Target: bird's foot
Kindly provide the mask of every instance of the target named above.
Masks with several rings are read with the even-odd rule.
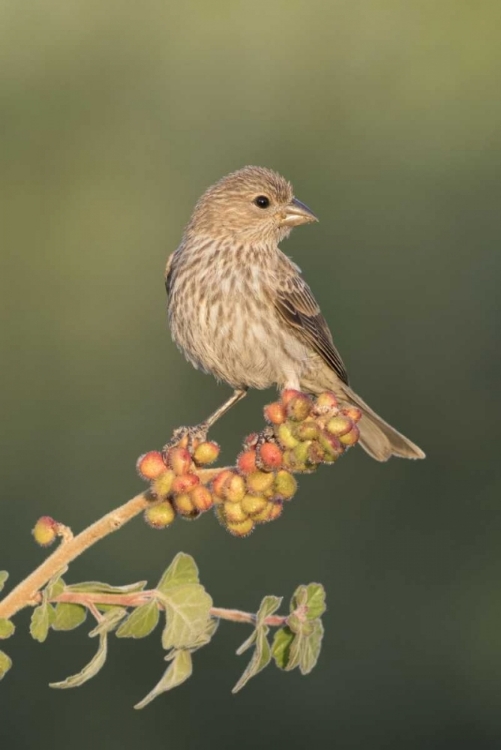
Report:
[[[164,448],[164,451],[176,446],[186,447],[191,452],[195,449],[198,444],[206,440],[209,426],[206,422],[200,424],[192,427],[183,426],[176,429],[173,433],[172,439],[169,442]]]

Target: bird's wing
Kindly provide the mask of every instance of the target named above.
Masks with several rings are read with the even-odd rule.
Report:
[[[297,336],[313,348],[344,383],[348,384],[348,376],[343,362],[333,343],[331,332],[309,287],[298,273],[287,274],[276,291],[275,304],[278,314]]]
[[[166,288],[168,295],[170,290],[171,277],[173,270],[173,263],[175,252],[174,250],[168,258],[164,274]]]

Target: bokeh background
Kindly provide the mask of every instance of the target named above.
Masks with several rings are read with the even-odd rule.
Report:
[[[320,224],[297,230],[283,248],[301,267],[319,300],[358,392],[427,451],[427,461],[377,464],[356,448],[335,467],[305,478],[283,518],[241,541],[227,535],[212,516],[159,533],[136,521],[77,560],[66,578],[124,583],[146,577],[152,584],[179,549],[194,555],[216,605],[256,610],[263,594],[290,595],[298,583],[320,580],[329,593],[324,646],[317,669],[307,678],[269,668],[235,698],[229,693],[246,663],[233,652],[249,633],[245,626],[222,624],[212,645],[196,654],[193,679],[139,713],[131,708],[154,685],[164,668],[158,634],[140,642],[113,641],[108,663],[97,678],[75,691],[51,691],[46,684],[79,670],[96,647],[83,630],[51,635],[43,647],[27,637],[28,612],[17,617],[18,633],[6,646],[15,666],[1,685],[0,743],[20,749],[50,741],[52,748],[190,748],[335,746],[339,748],[498,748],[501,743],[501,511],[499,459],[501,83],[501,10],[498,2],[371,0],[303,0],[183,2],[88,0],[4,0],[0,7],[1,235],[1,448],[0,565],[17,581],[45,557],[28,533],[38,515],[50,514],[79,530],[141,489],[133,467],[139,453],[161,446],[178,424],[195,424],[227,395],[225,387],[191,369],[174,347],[167,332],[163,268],[201,191],[225,173],[249,163],[274,167],[294,182],[296,194],[320,216]],[[261,408],[274,394],[254,393],[213,430],[230,462],[243,435],[261,425]]]

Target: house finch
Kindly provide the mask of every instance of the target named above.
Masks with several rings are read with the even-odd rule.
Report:
[[[235,394],[199,427],[205,431],[251,388],[264,389],[274,385],[281,389],[295,389],[317,394],[329,390],[335,393],[342,405],[354,405],[362,410],[363,416],[359,424],[361,445],[375,460],[384,461],[393,455],[409,458],[425,458],[422,450],[383,420],[351,389],[343,362],[333,343],[329,328],[299,268],[277,247],[293,227],[318,220],[309,208],[295,198],[291,184],[271,169],[248,166],[221,179],[205,192],[196,205],[179,247],[169,258],[166,269],[169,323],[174,341],[192,364],[233,387]]]

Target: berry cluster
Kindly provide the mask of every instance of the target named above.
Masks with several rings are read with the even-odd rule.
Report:
[[[213,507],[221,523],[235,536],[244,537],[251,533],[256,524],[272,521],[281,515],[285,502],[292,499],[298,487],[293,473],[313,472],[321,463],[332,463],[359,439],[357,423],[361,417],[361,411],[354,407],[340,408],[334,393],[325,392],[314,398],[296,390],[284,390],[279,401],[266,406],[264,412],[269,425],[261,433],[251,435],[245,440],[244,449],[238,457],[236,466],[218,471],[205,468],[216,460],[219,454],[219,447],[215,442],[191,440],[184,436],[176,446],[167,446],[163,453],[152,451],[139,458],[137,466],[140,475],[151,483],[151,492],[156,501],[145,512],[145,520],[154,528],[163,528],[171,524],[177,515],[191,520]]]

